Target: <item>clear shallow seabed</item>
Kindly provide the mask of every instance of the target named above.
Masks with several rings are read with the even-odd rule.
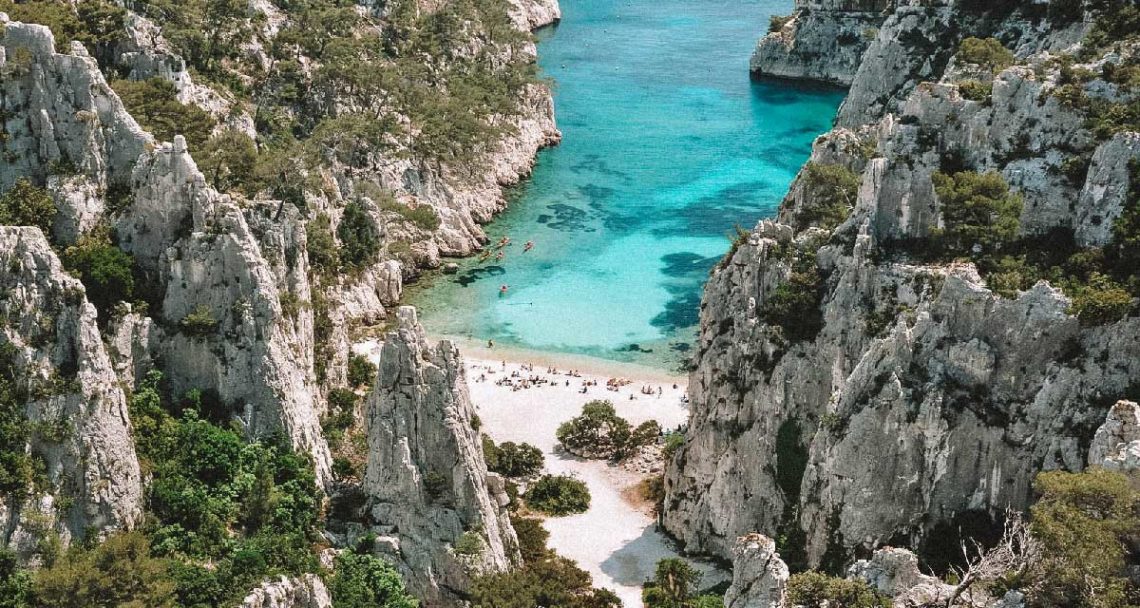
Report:
[[[772,216],[816,136],[827,130],[844,93],[783,83],[749,82],[747,61],[756,39],[765,29],[770,15],[791,12],[789,0],[562,0],[563,22],[539,32],[539,63],[545,75],[554,81],[556,118],[564,137],[561,145],[541,152],[532,177],[511,194],[511,206],[486,229],[493,243],[508,235],[512,240],[503,261],[461,260],[459,274],[428,277],[408,291],[429,332],[533,350],[575,353],[669,369],[681,368],[692,349],[702,287],[710,269],[727,250],[735,224],[749,229],[760,218]],[[534,250],[523,253],[523,244],[534,240]],[[504,297],[498,293],[503,283],[511,287]]]

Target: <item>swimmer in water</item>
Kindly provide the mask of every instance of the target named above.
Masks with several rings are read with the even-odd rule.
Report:
[[[509,285],[503,284],[500,288],[499,292],[500,296],[504,295],[508,292],[509,288]]]
[[[505,255],[503,251],[499,251],[497,255],[496,256],[496,261],[500,261],[504,260],[505,256]]]
[[[527,241],[524,246],[524,252],[531,251],[529,250],[533,249],[534,245],[533,241]]]

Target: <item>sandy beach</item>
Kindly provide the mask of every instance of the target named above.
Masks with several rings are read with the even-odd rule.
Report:
[[[545,354],[543,364],[488,359],[486,350],[465,358],[471,396],[486,433],[496,441],[528,442],[545,452],[547,471],[553,474],[568,474],[583,480],[591,491],[591,507],[586,513],[562,518],[547,518],[543,524],[550,533],[550,546],[590,573],[596,586],[612,589],[628,608],[641,607],[641,584],[651,577],[657,560],[677,555],[672,542],[656,530],[655,519],[644,505],[639,508],[624,496],[644,477],[603,461],[584,460],[557,450],[555,434],[558,425],[578,414],[586,400],[609,399],[619,414],[635,425],[653,418],[665,429],[675,428],[688,422],[684,380],[652,369],[640,374],[636,366],[616,365],[612,374],[585,373],[566,375],[581,358],[561,359]],[[522,389],[498,381],[515,373],[514,385],[531,376],[544,377],[551,382]],[[607,379],[617,377],[632,381],[616,391],[606,390]],[[708,572],[703,584],[716,583],[723,575],[698,562],[697,566]],[[589,369],[596,372],[608,366],[608,362],[593,360]],[[652,387],[653,395],[641,394],[644,386]],[[596,382],[581,394],[584,382]],[[558,373],[549,373],[548,366],[554,366]]]

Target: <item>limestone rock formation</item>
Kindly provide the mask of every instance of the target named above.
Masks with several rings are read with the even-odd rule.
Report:
[[[851,84],[864,52],[878,34],[878,28],[886,17],[886,11],[893,2],[886,0],[797,0],[794,11],[782,25],[774,22],[773,27],[780,26],[761,38],[750,60],[750,70],[754,76],[809,80],[846,86]]]
[[[323,581],[316,574],[307,574],[295,578],[281,577],[274,581],[268,581],[253,590],[242,602],[241,608],[332,608],[333,604],[330,594]]]
[[[768,537],[758,534],[751,534],[738,539],[733,549],[733,577],[732,582],[725,595],[724,604],[726,608],[783,608],[786,604],[786,587],[789,576],[788,568],[776,551],[775,542]]]
[[[29,556],[45,536],[54,533],[65,543],[84,538],[90,531],[98,534],[131,527],[141,519],[143,494],[125,397],[99,334],[95,309],[86,299],[83,284],[66,274],[50,245],[37,227],[0,227],[0,337],[3,347],[2,371],[14,387],[32,431],[27,445],[4,445],[3,450],[26,451],[43,466],[43,483],[27,490],[26,498],[9,494],[0,506],[0,545]]]
[[[892,605],[905,606],[944,606],[953,593],[955,587],[944,583],[935,577],[924,574],[920,571],[918,557],[906,549],[887,547],[875,551],[871,559],[857,561],[849,568],[848,577],[863,581],[878,592],[892,599]]]
[[[397,309],[398,328],[386,335],[380,356],[378,379],[368,399],[366,417],[369,453],[364,485],[372,528],[379,536],[376,547],[399,566],[411,590],[429,606],[456,605],[473,574],[506,570],[519,559],[517,538],[505,510],[507,500],[501,478],[487,472],[461,360],[455,346],[447,341],[430,346],[411,306]]]
[[[1104,423],[1096,432],[1089,448],[1088,466],[1101,466],[1110,470],[1132,470],[1140,468],[1140,406],[1135,402],[1121,400],[1115,404],[1109,412]]]
[[[700,338],[690,382],[692,417],[686,440],[667,470],[664,525],[692,551],[729,557],[734,539],[755,530],[790,540],[782,557],[806,565],[843,566],[853,553],[892,543],[922,548],[932,535],[951,534],[960,518],[983,519],[1030,504],[1032,478],[1043,469],[1081,470],[1090,456],[1089,442],[1117,399],[1132,397],[1140,381],[1140,319],[1133,315],[1108,324],[1081,323],[1071,312],[1071,299],[1047,282],[1000,296],[969,263],[924,262],[905,247],[921,243],[945,225],[931,178],[936,171],[995,171],[1024,199],[1018,234],[1047,248],[1068,241],[1082,247],[1108,244],[1129,187],[1127,166],[1136,158],[1135,134],[1125,132],[1101,139],[1085,128],[1085,116],[1058,99],[1057,56],[1077,46],[1089,24],[1032,23],[1018,12],[988,22],[951,3],[932,6],[900,6],[887,17],[857,70],[834,131],[816,140],[810,164],[840,168],[856,181],[839,225],[821,225],[818,212],[822,201],[809,170],[800,172],[781,208],[778,222],[763,222],[713,271],[702,300]],[[801,306],[792,337],[766,312],[775,295],[808,267],[818,278],[818,311]],[[960,40],[970,35],[1002,39],[1016,59],[989,77],[957,55]],[[988,99],[966,99],[963,82],[981,78],[993,86]],[[1056,168],[1079,154],[1090,169],[1073,179]],[[834,39],[818,52],[833,51]]]

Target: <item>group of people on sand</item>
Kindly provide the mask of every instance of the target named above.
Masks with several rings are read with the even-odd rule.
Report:
[[[512,391],[516,391],[547,386],[554,387],[561,385],[568,388],[571,384],[569,379],[561,380],[534,373],[534,366],[530,364],[519,364],[519,370],[507,373],[507,361],[501,361],[501,371],[504,375],[494,381],[497,386],[505,386],[510,387]],[[606,381],[606,391],[619,392],[624,387],[631,385],[633,381],[623,378],[611,378]],[[557,368],[551,366],[546,368],[545,373],[551,376],[557,376],[562,375],[573,378],[581,378],[581,372],[572,369],[561,373]],[[659,398],[663,396],[663,387],[645,384],[640,389],[641,394]],[[587,394],[590,388],[599,386],[599,381],[592,379],[581,379],[579,394]],[[479,382],[486,382],[488,373],[494,375],[498,372],[489,366],[484,366],[484,370],[474,381]],[[631,393],[628,399],[635,400],[636,396]],[[673,390],[677,389],[679,385],[673,384]]]
[[[504,375],[495,380],[496,387],[511,387],[511,391],[516,391],[542,387],[557,387],[560,383],[559,379],[547,378],[547,375],[535,374],[535,366],[527,363],[520,364],[518,371],[507,373],[505,359],[502,363],[502,371]],[[613,392],[619,392],[634,381],[623,378],[612,378],[605,381],[605,390]],[[556,367],[550,366],[546,368],[546,374],[555,376],[564,375],[570,378],[581,378],[581,373],[577,370],[568,370],[561,373]],[[641,395],[662,397],[666,391],[661,387],[653,387],[648,384],[642,384]],[[586,379],[581,382],[578,392],[584,395],[588,394],[589,389],[598,386],[598,380]],[[484,372],[480,373],[475,382],[487,382],[487,374],[498,373],[489,366],[484,366]],[[570,380],[562,380],[561,384],[565,387],[570,387]],[[630,392],[628,400],[633,400],[638,397]],[[673,384],[673,389],[677,390],[677,384]]]
[[[506,253],[505,249],[512,244],[511,240],[509,236],[503,236],[497,243],[483,252],[478,259],[480,263],[488,261],[493,256],[496,262],[501,262],[505,260]],[[534,242],[529,240],[524,244],[523,253],[531,251],[534,247]],[[505,289],[501,291],[505,294]]]

